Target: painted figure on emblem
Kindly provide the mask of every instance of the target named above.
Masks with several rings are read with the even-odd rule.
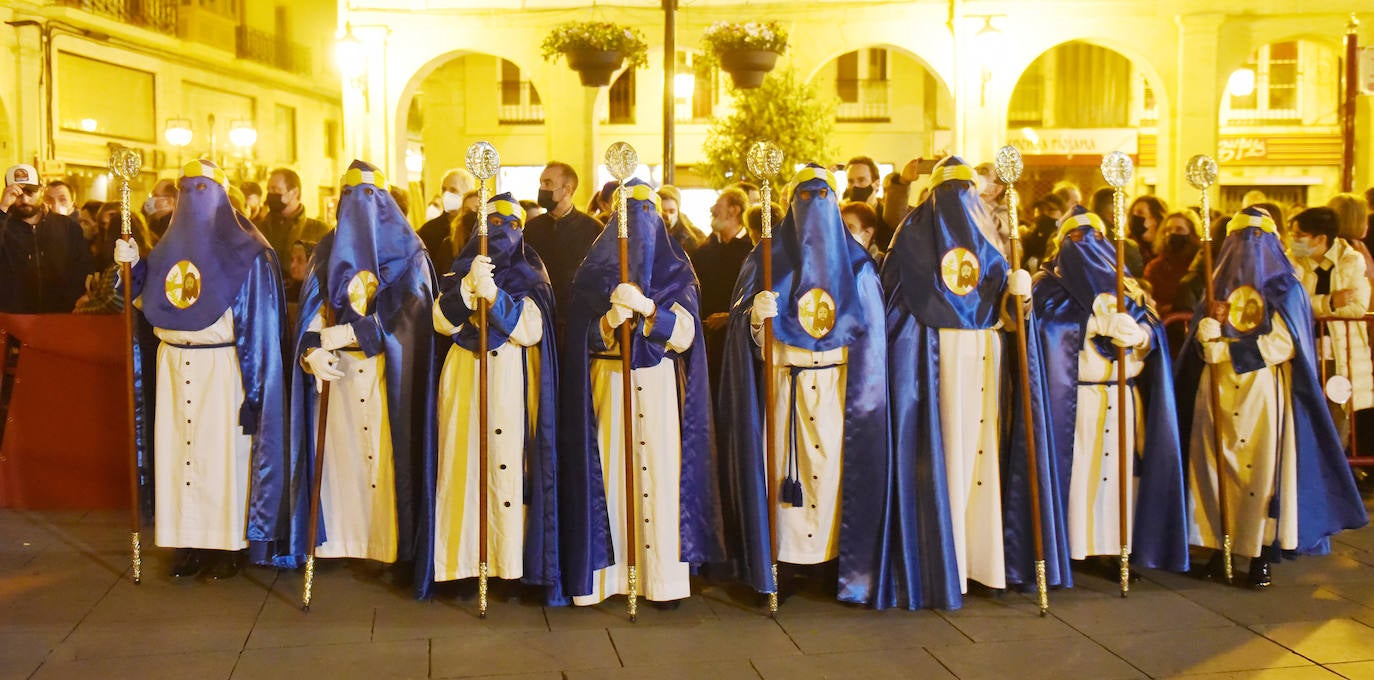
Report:
[[[637,593],[656,603],[672,602],[690,596],[689,576],[695,565],[718,560],[721,555],[710,401],[696,278],[681,245],[669,235],[660,214],[658,195],[643,180],[628,180],[628,283],[622,283],[618,254],[619,213],[602,232],[573,278],[570,308],[558,312],[567,319],[565,346],[560,354],[559,500],[565,589],[576,605],[591,605],[630,589],[627,550],[636,550]],[[632,413],[623,413],[621,324],[631,324]],[[624,422],[633,423],[632,466],[625,465]],[[626,468],[633,470],[634,498],[626,498]],[[630,523],[638,540],[629,546]]]
[[[825,565],[805,571],[822,579],[824,589],[846,602],[883,607],[878,588],[883,552],[888,546],[884,517],[892,481],[888,437],[887,353],[883,329],[882,292],[875,264],[841,221],[835,177],[819,166],[808,165],[792,179],[789,210],[772,239],[772,290],[763,285],[762,248],[756,247],[744,263],[733,294],[717,413],[721,454],[721,491],[728,539],[726,573],[763,593],[778,591],[784,598],[794,591],[800,565]],[[773,319],[772,375],[763,375],[764,320]],[[773,468],[768,470],[765,436],[774,439]],[[766,380],[773,383],[774,404],[765,403]],[[772,410],[772,432],[765,432],[765,409]],[[774,542],[780,574],[776,581],[772,572]]]
[[[294,508],[293,556],[305,555],[314,475],[320,476],[315,555],[320,558],[360,558],[388,564],[414,560],[417,593],[427,587],[428,548],[432,538],[431,518],[422,510],[430,506],[433,489],[422,482],[432,478],[435,455],[435,340],[430,319],[436,278],[421,242],[393,200],[381,170],[355,159],[343,177],[336,229],[325,235],[314,250],[302,288],[294,357],[291,412]],[[325,424],[321,469],[316,469],[317,424],[323,416]],[[318,397],[326,381],[329,385],[327,404]]]
[[[439,450],[435,513],[434,582],[476,578],[479,574],[479,410],[477,300],[488,301],[488,480],[488,559],[490,576],[543,587],[543,601],[560,605],[556,460],[555,456],[557,381],[553,295],[545,265],[523,238],[524,210],[507,192],[489,200],[487,256],[478,255],[479,238],[471,237],[441,282],[442,294],[434,301],[433,329],[451,339],[439,382]]]
[[[1102,555],[1102,568],[1111,580],[1119,578],[1123,508],[1131,566],[1184,572],[1188,567],[1186,512],[1172,370],[1167,337],[1148,297],[1133,277],[1125,278],[1126,310],[1116,309],[1116,251],[1100,218],[1078,205],[1061,222],[1049,268],[1036,279],[1033,290],[1048,395],[1049,437],[1060,486],[1055,499],[1064,515],[1065,533],[1058,537],[1074,561]],[[1126,404],[1118,402],[1117,348],[1125,348]],[[1119,410],[1126,410],[1126,451],[1120,450]],[[1061,571],[1064,586],[1070,585],[1068,571]]]
[[[1365,525],[1368,520],[1318,380],[1310,301],[1280,243],[1272,219],[1263,209],[1250,207],[1232,217],[1213,275],[1217,303],[1211,311],[1200,307],[1180,356],[1178,379],[1179,414],[1187,448],[1191,545],[1218,550],[1202,574],[1213,579],[1222,576],[1222,535],[1230,535],[1235,556],[1249,558],[1248,585],[1262,589],[1271,583],[1270,565],[1285,557],[1328,554],[1331,534]],[[1227,526],[1220,532],[1217,458],[1213,436],[1220,434],[1223,489],[1228,518]]]
[[[153,459],[140,455],[154,484],[156,544],[178,549],[171,575],[176,579],[199,575],[211,580],[233,577],[242,566],[244,549],[252,563],[268,564],[287,547],[290,532],[283,375],[284,305],[277,257],[258,230],[229,206],[224,172],[207,160],[187,163],[179,180],[180,198],[165,235],[142,263],[133,242],[116,241],[115,261],[133,263],[132,295],[159,341],[154,370],[140,363],[136,381],[155,380],[155,407],[138,420],[153,423]]]
[[[895,565],[890,571],[898,607],[960,608],[970,580],[986,589],[1005,589],[1011,583],[1034,582],[1025,428],[1014,346],[1009,330],[1008,295],[1031,296],[1030,274],[1014,269],[978,226],[986,210],[975,186],[973,169],[955,155],[935,166],[928,198],[910,213],[897,232],[882,272],[886,303],[896,496],[893,517],[897,542],[889,554]],[[1046,452],[1042,363],[1032,315],[1028,340],[1029,371],[1042,500],[1051,498],[1058,483]],[[1062,512],[1042,501],[1042,524],[1048,537],[1062,531]],[[1059,583],[1059,572],[1067,567],[1066,554],[1047,554],[1049,584]]]

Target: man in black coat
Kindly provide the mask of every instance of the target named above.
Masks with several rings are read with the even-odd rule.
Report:
[[[574,207],[573,200],[579,181],[577,174],[571,166],[563,162],[551,161],[541,173],[538,203],[546,212],[528,221],[524,231],[524,239],[537,253],[547,269],[555,299],[556,330],[560,347],[563,339],[565,312],[569,303],[573,277],[592,245],[603,229],[601,222]]]
[[[70,313],[84,290],[84,279],[91,271],[90,252],[78,222],[71,218],[47,210],[42,201],[42,187],[35,169],[28,165],[15,165],[5,173],[4,203],[8,204],[0,236],[0,312],[29,314],[38,313]]]
[[[691,261],[701,287],[700,312],[703,320],[710,378],[713,390],[718,383],[721,355],[733,292],[742,266],[755,244],[744,224],[749,198],[742,189],[732,187],[721,192],[711,211],[711,233],[691,255]]]

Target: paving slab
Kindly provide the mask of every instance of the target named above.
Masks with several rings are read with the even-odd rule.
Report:
[[[576,631],[478,632],[461,637],[433,640],[431,654],[431,678],[457,678],[480,675],[522,674],[620,667],[606,630],[577,630]]]
[[[830,618],[815,616],[792,617],[789,612],[781,612],[777,621],[804,654],[809,654],[944,646],[972,643],[971,639],[948,621],[932,611],[911,612],[898,610],[869,612],[867,616]]]
[[[1367,662],[1362,662],[1335,664],[1328,665],[1329,670],[1349,680],[1374,680],[1374,662]]]
[[[1192,601],[1243,626],[1300,621],[1319,621],[1334,618],[1357,618],[1363,615],[1374,615],[1374,611],[1322,587],[1314,586],[1294,586],[1257,591],[1234,586],[1223,586],[1217,583],[1216,587],[1191,591],[1187,597]]]
[[[765,680],[818,680],[827,679],[882,680],[903,680],[914,678],[925,680],[942,680],[955,678],[930,653],[922,649],[904,649],[900,650],[885,650],[879,653],[859,652],[782,657],[756,658],[752,660],[753,666]]]
[[[1040,617],[1037,605],[1018,598],[1008,598],[993,604],[982,601],[967,602],[961,610],[936,612],[944,619],[972,641],[981,642],[1049,639],[1063,637],[1077,637],[1082,634],[1053,614],[1056,604],[1051,603],[1051,615]]]
[[[1131,593],[1128,598],[1080,599],[1053,603],[1051,613],[1077,630],[1092,636],[1203,628],[1231,627],[1236,624],[1174,592]]]
[[[476,602],[445,600],[416,601],[409,599],[402,599],[376,608],[372,640],[378,641],[452,638],[480,633],[507,632],[548,631],[548,627],[543,608],[531,605],[490,603],[487,619],[479,618]]]
[[[1363,661],[1374,661],[1374,628],[1362,623],[1348,619],[1333,619],[1327,621],[1261,625],[1253,626],[1252,630],[1317,663],[1324,664]]]
[[[245,650],[241,656],[231,678],[237,679],[284,678],[332,678],[337,679],[366,678],[376,680],[401,680],[429,678],[429,644],[425,641],[402,641],[395,642]]]
[[[240,656],[237,651],[173,655],[130,657],[113,660],[104,658],[80,661],[63,661],[51,660],[43,665],[32,678],[36,680],[85,680],[99,677],[103,680],[147,680],[193,678],[208,680],[224,680],[229,678]]]
[[[616,628],[609,631],[622,665],[629,667],[664,666],[700,662],[704,657],[718,661],[799,654],[798,648],[777,623],[764,619],[757,621],[738,621],[709,623],[690,626],[667,626],[636,628]]]
[[[930,653],[946,668],[961,680],[998,680],[1009,678],[1020,680],[1061,680],[1065,678],[1092,678],[1096,680],[1112,680],[1120,678],[1145,678],[1144,674],[1091,640],[1084,638],[1067,638],[1048,644],[1043,641],[990,642],[929,649]]]
[[[1342,677],[1335,672],[1319,666],[1305,666],[1301,667],[1282,668],[1252,671],[1239,671],[1231,672],[1172,676],[1167,680],[1337,680]]]
[[[567,680],[637,680],[645,678],[656,680],[698,680],[706,677],[712,680],[759,680],[759,674],[747,660],[732,660],[723,662],[712,662],[666,666],[623,668],[608,668],[566,672]]]
[[[1138,633],[1097,637],[1097,641],[1113,653],[1153,677],[1173,675],[1254,670],[1311,665],[1312,662],[1249,630],[1236,627],[1212,629],[1204,631],[1191,630]]]
[[[666,625],[694,625],[719,620],[715,613],[703,597],[693,596],[679,601],[678,609],[661,609],[642,599],[637,604],[637,621],[632,623],[628,617],[625,597],[615,597],[593,606],[550,607],[545,609],[549,630],[601,629],[625,627],[642,627]]]

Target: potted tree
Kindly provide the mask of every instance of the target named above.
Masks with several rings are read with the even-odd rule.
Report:
[[[647,44],[638,29],[606,22],[572,21],[558,25],[546,36],[541,45],[541,53],[546,61],[555,61],[560,55],[566,58],[570,68],[577,71],[584,86],[595,87],[608,85],[613,74],[626,62],[634,69],[647,65]]]
[[[787,32],[775,21],[750,23],[718,22],[711,25],[704,34],[703,45],[705,53],[730,75],[735,88],[750,89],[760,87],[767,73],[775,67],[777,58],[785,52],[788,40]]]

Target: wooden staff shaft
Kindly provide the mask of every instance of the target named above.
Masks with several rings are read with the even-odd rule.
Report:
[[[1217,474],[1218,532],[1222,546],[1224,580],[1229,583],[1233,575],[1231,541],[1229,531],[1229,504],[1226,493],[1226,471],[1222,432],[1219,419],[1222,413],[1220,404],[1221,394],[1219,375],[1215,364],[1206,361],[1208,373],[1214,466]],[[1216,300],[1213,276],[1213,259],[1211,250],[1210,217],[1205,192],[1202,205],[1204,230],[1203,253],[1206,315],[1210,318]]]
[[[489,479],[489,387],[488,383],[489,353],[488,325],[489,321],[489,302],[479,295],[477,302],[478,330],[478,345],[479,457],[479,498],[478,502],[479,520],[479,560],[481,595],[479,604],[480,614],[485,616],[487,602],[486,593],[489,529]],[[479,253],[483,257],[487,256],[489,239],[485,226],[478,229]],[[478,217],[486,221],[486,205],[484,201]],[[481,197],[485,199],[485,186]]]
[[[773,342],[773,318],[764,319],[762,346],[764,373],[764,426],[766,471],[764,475],[768,508],[770,547],[770,564],[776,564],[779,552],[779,542],[777,531],[778,480],[774,479],[777,453],[773,428],[775,396]],[[761,238],[763,290],[771,291],[773,284],[771,235]],[[774,590],[778,590],[778,584],[774,582]]]
[[[1025,428],[1028,481],[1030,493],[1033,540],[1037,574],[1037,585],[1039,604],[1043,615],[1048,606],[1043,574],[1044,546],[1037,451],[1035,435],[1033,407],[1028,360],[1027,314],[1024,298],[1013,295],[1016,318],[1016,329],[1015,338],[1017,351],[1019,380],[1022,399],[1022,416]],[[1014,188],[1009,188],[1009,195],[1011,230],[1010,254],[1013,267],[1019,268],[1021,261],[1021,248],[1019,230],[1016,224],[1017,196]]]
[[[628,567],[634,569],[637,565],[637,528],[634,508],[639,501],[636,495],[636,473],[634,457],[634,432],[635,414],[633,401],[632,356],[631,346],[632,338],[632,324],[628,320],[618,328],[622,367],[622,381],[623,437],[625,485],[626,558]],[[618,238],[620,277],[621,283],[630,283],[628,248],[628,237]],[[627,213],[621,212],[623,218]]]
[[[131,508],[130,523],[132,554],[132,579],[134,583],[141,583],[141,495],[139,483],[136,406],[138,394],[135,372],[134,318],[131,286],[132,268],[129,263],[121,263],[124,345],[127,349],[125,360],[125,371],[126,383],[129,387],[126,415],[129,426],[129,435],[127,441],[127,456],[129,463],[129,484]],[[132,236],[126,233],[123,237],[126,242],[133,242]]]
[[[1128,501],[1130,486],[1130,459],[1133,454],[1128,449],[1130,439],[1127,432],[1128,388],[1126,372],[1127,348],[1118,345],[1116,366],[1117,378],[1117,434],[1119,465],[1119,517],[1118,525],[1121,550],[1120,579],[1121,596],[1125,597],[1129,587],[1129,550],[1130,506]],[[1116,308],[1118,313],[1126,313],[1125,274],[1125,237],[1123,221],[1125,217],[1123,207],[1124,193],[1118,188],[1115,195],[1117,231],[1115,247],[1116,267]]]
[[[302,602],[303,609],[309,610],[312,594],[314,565],[318,528],[324,457],[327,429],[328,406],[331,387],[330,381],[324,381],[318,396],[319,404],[315,443],[307,537],[307,557],[306,574]],[[321,305],[322,327],[328,327],[333,324],[333,314],[328,299],[324,299]]]

